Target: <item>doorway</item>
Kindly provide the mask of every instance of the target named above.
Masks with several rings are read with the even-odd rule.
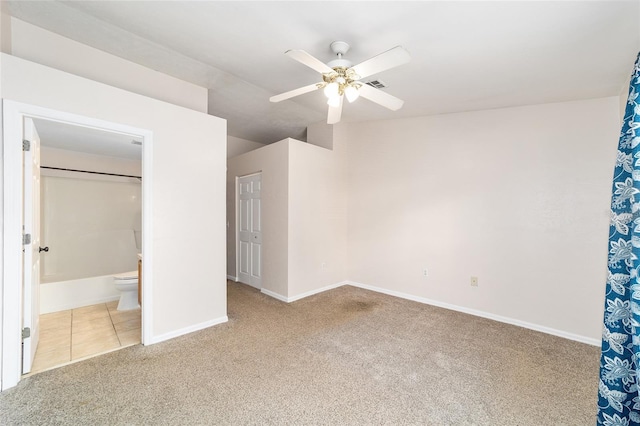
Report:
[[[262,288],[262,239],[261,216],[261,173],[254,174],[237,178],[238,218],[237,222],[238,272],[238,281],[252,286],[258,289]]]
[[[4,127],[3,131],[4,151],[4,167],[3,194],[4,198],[3,279],[4,284],[2,336],[2,390],[15,386],[19,381],[25,364],[27,372],[37,345],[39,309],[38,296],[39,285],[35,285],[28,275],[29,282],[23,282],[26,268],[23,262],[23,252],[32,252],[35,259],[41,252],[40,246],[36,247],[24,234],[23,197],[27,196],[22,185],[24,173],[23,154],[23,141],[35,138],[30,129],[34,119],[125,135],[142,143],[142,235],[141,240],[143,273],[141,282],[142,296],[141,340],[143,344],[150,338],[152,312],[151,281],[152,260],[151,253],[152,230],[151,221],[151,189],[152,177],[151,172],[152,132],[147,130],[21,103],[3,100]],[[23,352],[22,347],[25,342],[28,349]]]
[[[32,366],[29,358],[24,357],[22,374],[36,373],[141,342],[141,311],[137,299],[138,256],[141,252],[142,227],[141,204],[141,141],[126,134],[76,126],[49,120],[24,118],[33,122],[35,142],[25,156],[39,157],[40,197],[34,197],[33,202],[33,217],[40,216],[40,226],[33,230],[32,250],[27,251],[40,261],[39,282],[32,294],[39,297],[39,317],[31,320],[38,335],[30,339],[37,348]],[[114,286],[114,274],[128,276],[127,294]],[[121,298],[130,303],[118,305]],[[25,175],[29,174],[25,163]]]

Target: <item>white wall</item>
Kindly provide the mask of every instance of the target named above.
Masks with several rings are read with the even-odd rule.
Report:
[[[105,52],[80,43],[12,17],[11,22],[11,54],[27,60],[45,65],[129,91],[205,113],[208,107],[208,93],[207,89],[150,69]]]
[[[10,51],[10,17],[6,12],[7,6],[6,2],[0,2],[0,53],[4,53]],[[3,354],[2,349],[2,342],[7,338],[3,334],[4,327],[2,322],[6,315],[4,311],[4,304],[0,302],[0,361]],[[4,239],[2,244],[0,246],[0,259],[5,259],[4,258]],[[4,218],[3,214],[0,214],[0,229],[4,230]],[[3,55],[0,54],[0,75],[1,77],[2,61]],[[2,92],[2,80],[0,77],[0,95]],[[2,113],[2,106],[0,103],[0,113]],[[4,379],[0,378],[0,386],[2,386],[1,381]],[[3,260],[0,263],[1,268],[3,264]],[[3,292],[2,300],[5,297]],[[0,191],[1,193],[4,189],[3,187]],[[4,168],[1,165],[0,168]],[[2,172],[4,176],[4,170]],[[0,231],[1,234],[4,231]],[[0,365],[0,371],[2,368]],[[5,377],[3,373],[2,377]]]
[[[619,98],[620,119],[620,123],[624,122],[623,121],[625,112],[627,105],[632,73],[633,73],[633,68],[629,73],[620,91]]]
[[[282,296],[286,297],[288,289],[288,207],[289,197],[288,186],[289,172],[288,168],[290,139],[286,139],[229,159],[227,165],[227,220],[229,225],[227,231],[227,275],[236,277],[236,177],[262,172],[261,190],[262,234],[262,288]]]
[[[137,259],[136,255],[141,249],[141,183],[139,179],[55,170],[43,168],[41,172],[41,222],[42,244],[50,247],[51,251],[41,257],[41,282],[45,283],[130,271],[136,269]],[[133,176],[142,176],[142,161],[138,160],[100,155],[41,146],[41,166],[77,170],[93,171]],[[122,244],[130,241],[130,235],[125,229],[132,231],[134,246]],[[99,300],[99,297],[91,298],[87,296],[85,300]]]
[[[311,124],[307,127],[307,142],[327,149],[332,150],[333,148],[335,136],[335,128],[336,126],[328,124],[325,121],[317,123]]]
[[[288,297],[293,300],[301,295],[316,292],[320,289],[344,282],[347,277],[347,226],[346,149],[345,144],[335,144],[332,150],[291,139],[289,157],[289,280]]]
[[[227,136],[227,158],[234,157],[245,153],[266,146],[260,143],[232,136]]]
[[[263,280],[262,287],[283,300],[294,300],[344,282],[346,278],[347,257],[346,196],[346,152],[344,148],[333,151],[293,139],[287,139],[233,158],[228,161],[227,195],[227,216],[229,223],[227,238],[227,264],[229,276],[236,276],[236,177],[262,171],[261,197],[263,234]]]
[[[45,285],[52,282],[120,273],[137,270],[137,254],[142,251],[138,236],[142,229],[142,214],[141,183],[135,180],[115,182],[107,180],[87,179],[82,176],[69,177],[41,176],[41,246],[49,246],[49,251],[41,256],[41,282]]]
[[[0,5],[0,52],[11,54],[11,17],[9,13],[7,13],[8,6],[7,2],[1,2]]]
[[[225,240],[225,206],[226,124],[225,120],[129,92],[7,55],[0,55],[2,98],[153,131],[152,191],[153,261],[153,310],[152,333],[154,342],[226,319]]]
[[[280,258],[277,288],[270,279],[265,280],[272,291],[291,301],[345,280],[382,291],[533,328],[574,339],[596,343],[600,337],[605,283],[611,182],[619,129],[619,97],[407,119],[360,123],[343,123],[333,128],[333,151],[290,139],[286,149],[268,146],[230,160],[228,195],[230,230],[228,237],[228,274],[235,275],[235,208],[233,183],[236,176],[267,169],[279,175],[278,184],[288,188],[287,212],[270,213],[262,223],[288,240],[271,248],[289,259]],[[470,276],[479,276],[479,287],[470,287]],[[285,196],[279,196],[279,206],[285,204]]]
[[[606,276],[610,194],[619,128],[619,98],[611,98],[376,122],[342,124],[338,135],[348,144],[348,230],[349,280],[508,319],[595,342],[600,338]],[[479,287],[470,287],[470,276],[479,276]],[[425,267],[430,271],[427,279],[422,275]]]
[[[82,170],[95,171],[133,176],[141,176],[142,170],[142,165],[141,160],[137,160],[122,158],[91,154],[87,153],[54,148],[46,146],[41,146],[41,166]]]

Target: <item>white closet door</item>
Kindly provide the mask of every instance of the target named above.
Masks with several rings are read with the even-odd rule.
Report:
[[[261,259],[262,255],[261,214],[261,173],[243,177],[238,179],[238,204],[239,208],[238,217],[238,240],[237,244],[238,250],[238,280],[243,283],[248,284],[259,289],[261,286],[261,272],[262,268]]]

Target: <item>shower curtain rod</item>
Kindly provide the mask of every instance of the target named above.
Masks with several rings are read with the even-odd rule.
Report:
[[[42,166],[39,168],[45,169],[65,171],[85,173],[103,175],[120,177],[124,177],[140,179],[141,181],[142,177],[140,176],[127,175],[101,172],[90,171],[82,170],[72,169],[52,167],[46,166]]]

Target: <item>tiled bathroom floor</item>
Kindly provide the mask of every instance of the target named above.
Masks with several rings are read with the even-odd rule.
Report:
[[[40,334],[38,347],[31,373],[41,371],[73,361],[122,347],[133,345],[141,342],[141,310],[116,311],[118,301],[105,303],[69,310],[40,315]]]

